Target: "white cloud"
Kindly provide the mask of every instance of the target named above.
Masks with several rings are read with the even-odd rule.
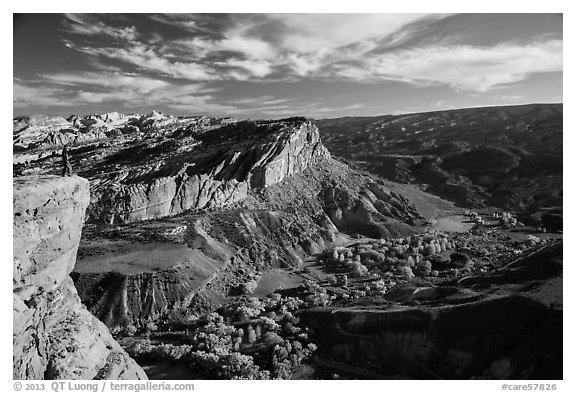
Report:
[[[234,30],[226,34],[229,36],[219,41],[213,42],[212,50],[235,51],[245,54],[248,59],[252,59],[265,60],[274,58],[276,51],[271,44],[260,39],[243,36],[244,35]]]
[[[271,78],[289,80],[303,77],[334,80],[352,80],[371,83],[380,80],[395,80],[419,86],[445,84],[461,90],[482,92],[503,85],[520,81],[535,73],[562,70],[562,41],[554,40],[529,44],[502,44],[490,47],[480,47],[450,44],[445,40],[438,40],[435,45],[398,48],[397,44],[407,41],[413,34],[422,33],[422,26],[448,16],[443,14],[236,14],[219,27],[221,31],[212,31],[204,21],[202,15],[180,15],[152,16],[154,20],[173,24],[190,32],[203,33],[186,39],[156,41],[154,37],[146,43],[138,41],[138,33],[133,26],[118,28],[109,26],[92,16],[69,15],[67,24],[70,31],[80,34],[102,34],[127,40],[125,46],[112,45],[79,47],[68,42],[69,46],[95,56],[118,60],[136,67],[142,72],[159,74],[167,77],[197,81],[229,80],[250,81],[267,80]]]
[[[272,71],[271,62],[264,60],[247,60],[231,59],[223,63],[229,66],[238,67],[248,72],[252,76],[259,78],[267,77]]]
[[[25,86],[21,81],[14,80],[13,85],[13,106],[17,108],[23,108],[35,105],[38,106],[69,106],[75,104],[64,98],[68,95],[66,90],[57,88]]]
[[[195,106],[201,104],[201,108],[207,108],[207,104],[213,97],[209,94],[218,90],[199,83],[193,84],[175,85],[165,81],[135,75],[99,72],[78,72],[74,73],[43,74],[39,76],[45,81],[57,87],[33,84],[26,84],[18,80],[14,81],[14,107],[39,106],[74,106],[90,104],[117,102],[124,106],[137,106],[184,105],[188,105],[189,109],[194,110]]]
[[[410,24],[423,19],[438,19],[447,16],[442,14],[279,14],[269,16],[285,27],[284,33],[280,43],[284,50],[297,53],[311,53],[328,52],[341,47],[355,43],[381,39],[400,30]]]
[[[125,74],[106,72],[77,72],[75,73],[68,73],[46,74],[41,75],[42,78],[50,82],[66,85],[81,85],[94,86],[112,89],[116,89],[129,88],[144,94],[160,88],[164,88],[171,85],[164,81],[140,76],[136,76]]]
[[[209,39],[196,37],[186,40],[175,41],[176,46],[187,48],[192,56],[203,58],[225,52],[231,52],[240,54],[254,65],[266,63],[266,67],[285,66],[301,77],[315,76],[324,67],[331,65],[336,61],[354,59],[377,47],[377,41],[412,23],[426,19],[435,20],[446,16],[440,14],[272,14],[270,15],[236,15],[227,30],[221,32],[222,37]],[[252,76],[261,78],[271,74],[260,67],[260,72],[252,72]],[[192,22],[190,29],[195,31],[197,24]],[[183,21],[180,16],[176,21],[182,26]],[[274,31],[270,32],[270,25],[274,26]]]
[[[288,62],[289,67],[299,76],[306,77],[316,73],[325,65],[329,63],[325,61],[321,57],[313,54],[311,55],[301,55],[294,53],[289,53],[285,58]]]
[[[519,95],[498,95],[494,98],[500,99],[498,100],[511,101],[516,102],[524,99],[524,97]]]
[[[78,34],[89,35],[105,35],[119,40],[128,41],[132,41],[138,39],[138,32],[134,26],[130,26],[115,28],[95,19],[95,17],[89,14],[66,14],[67,20],[65,20],[64,24],[70,32]]]
[[[284,104],[296,101],[293,99],[283,98],[279,99],[271,95],[263,95],[265,96],[251,97],[246,97],[229,100],[227,102],[231,104],[238,105],[249,105],[268,106]]]
[[[112,59],[120,60],[124,62],[138,67],[143,71],[153,72],[175,78],[180,78],[197,81],[215,80],[222,78],[216,72],[209,67],[195,62],[170,61],[167,56],[163,56],[157,53],[153,47],[140,43],[135,43],[125,47],[88,47],[76,48],[88,54],[103,56]]]
[[[457,90],[480,93],[526,79],[535,73],[562,71],[563,42],[546,37],[532,43],[503,43],[488,47],[454,44],[454,40],[442,39],[424,40],[412,47],[405,46],[414,36],[422,34],[428,24],[447,16],[442,14],[263,14],[253,15],[237,14],[213,26],[204,19],[213,17],[198,15],[154,16],[149,18],[184,29],[191,36],[172,40],[153,32],[139,31],[133,25],[111,26],[96,15],[68,15],[64,23],[67,31],[76,35],[62,40],[66,46],[86,54],[94,72],[70,72],[39,75],[46,84],[14,82],[15,106],[34,105],[78,105],[84,103],[122,102],[128,105],[166,105],[176,110],[241,113],[250,110],[246,105],[260,106],[262,113],[331,113],[339,109],[306,106],[274,97],[245,98],[217,103],[208,86],[214,81],[285,82],[306,78],[371,83],[386,80],[401,81],[415,86],[448,85]]]
[[[233,24],[221,35],[225,38],[209,40],[197,38],[187,43],[195,55],[206,57],[226,50],[241,53],[250,75],[242,72],[231,72],[229,76],[243,80],[268,77],[277,69],[291,70],[293,75],[283,75],[287,78],[294,76],[324,79],[349,79],[371,83],[380,80],[395,80],[419,86],[445,84],[461,90],[481,92],[511,83],[521,81],[538,72],[562,71],[562,40],[551,40],[525,44],[504,43],[490,47],[471,46],[450,44],[451,40],[438,38],[435,45],[395,49],[397,45],[408,41],[413,35],[422,33],[422,25],[445,18],[445,14],[279,14],[268,15],[236,17]],[[271,23],[274,27],[273,33],[269,31]]]
[[[429,47],[409,49],[387,53],[371,58],[366,59],[364,65],[371,72],[371,79],[382,79],[399,80],[418,85],[439,84],[446,84],[458,89],[483,92],[503,85],[523,80],[533,73],[562,71],[562,41],[556,40],[552,41],[523,45],[503,44],[492,47],[454,46],[448,47]]]

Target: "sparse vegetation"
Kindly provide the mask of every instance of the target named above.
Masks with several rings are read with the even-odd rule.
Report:
[[[309,341],[307,329],[300,324],[300,320],[294,313],[302,307],[314,306],[319,299],[323,299],[323,290],[313,283],[306,283],[310,298],[306,300],[274,294],[262,300],[254,297],[242,297],[215,312],[209,313],[186,324],[187,329],[191,333],[181,338],[182,344],[153,344],[149,341],[139,342],[128,350],[136,359],[146,359],[150,358],[184,362],[194,370],[200,372],[208,378],[223,379],[288,379],[296,367],[311,356],[317,347]]]

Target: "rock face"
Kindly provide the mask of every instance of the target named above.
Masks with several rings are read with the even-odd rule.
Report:
[[[92,204],[89,211],[90,220],[95,221],[104,219],[109,222],[132,222],[173,215],[190,209],[219,208],[244,199],[247,195],[249,189],[267,187],[277,183],[289,176],[304,170],[309,166],[329,157],[329,153],[320,142],[317,128],[310,123],[305,123],[296,128],[284,125],[279,129],[254,141],[239,141],[227,151],[221,140],[213,141],[207,136],[198,136],[203,143],[191,152],[159,161],[156,167],[128,169],[115,174],[100,177],[94,183]],[[109,188],[110,183],[117,185]],[[202,153],[205,148],[208,152]]]
[[[76,134],[63,130],[50,131],[45,137],[49,147],[40,150],[30,147],[16,153],[14,157],[16,175],[39,172],[56,174],[60,163],[56,146],[68,142],[77,144],[70,150],[74,171],[91,181],[91,201],[87,214],[89,222],[112,223],[125,223],[171,216],[187,210],[198,210],[223,207],[246,198],[249,190],[266,188],[331,157],[320,141],[318,129],[307,119],[236,123],[233,119],[181,118],[167,117],[154,112],[137,119],[117,114],[109,114],[71,119],[75,126],[89,128],[88,132]],[[17,130],[23,128],[18,121]],[[117,127],[111,132],[107,127]]]
[[[133,134],[152,134],[170,129],[200,126],[217,126],[236,122],[234,118],[216,119],[210,119],[204,116],[182,117],[166,116],[153,110],[151,114],[123,114],[116,112],[83,116],[73,115],[65,119],[61,116],[34,115],[30,116],[20,116],[13,119],[13,145],[15,150],[39,150],[62,147],[65,143],[76,145],[94,141],[102,140],[128,133]]]
[[[41,143],[50,133],[54,133],[56,131],[72,128],[74,126],[68,121],[60,116],[55,116],[35,115],[33,116],[24,116],[18,117],[13,120],[13,137],[14,146],[22,147],[26,147],[26,148],[32,144]]]
[[[82,305],[69,274],[74,266],[86,208],[89,201],[89,185],[87,180],[77,177],[34,176],[14,179],[13,206],[14,211],[13,236],[14,257],[13,262],[13,378],[21,379],[146,379],[145,373],[114,340],[106,327],[92,315]]]

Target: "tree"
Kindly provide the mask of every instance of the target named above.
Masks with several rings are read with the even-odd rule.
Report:
[[[257,286],[257,281],[255,280],[250,280],[242,285],[241,290],[243,294],[252,294],[255,290]]]
[[[257,335],[255,331],[252,327],[253,326],[249,325],[248,330],[248,342],[251,344],[255,343],[257,339]]]
[[[363,263],[355,262],[351,273],[355,276],[357,277],[361,277],[365,276],[368,272],[368,271],[367,267],[362,264]]]

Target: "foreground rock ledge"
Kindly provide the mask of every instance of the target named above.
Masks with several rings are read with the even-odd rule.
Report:
[[[148,379],[143,371],[114,340],[105,325],[88,312],[81,302],[69,274],[74,266],[86,208],[89,202],[89,182],[81,177],[31,176],[14,179],[13,186],[13,379]]]

